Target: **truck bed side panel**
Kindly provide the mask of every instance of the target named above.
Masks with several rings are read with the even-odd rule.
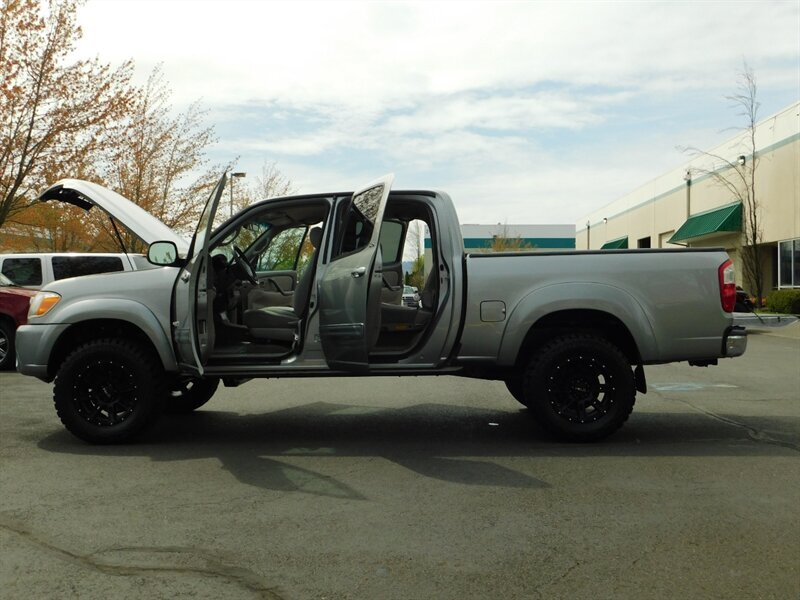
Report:
[[[731,316],[723,312],[720,304],[717,269],[727,258],[726,253],[716,250],[662,250],[657,251],[622,251],[467,255],[466,259],[468,279],[467,306],[460,355],[461,360],[497,360],[502,365],[513,364],[523,340],[532,326],[544,316],[561,310],[580,309],[603,311],[619,319],[630,330],[644,363],[720,357],[723,334],[732,321]],[[482,320],[481,306],[485,302],[502,302],[505,306],[505,319],[497,321]]]

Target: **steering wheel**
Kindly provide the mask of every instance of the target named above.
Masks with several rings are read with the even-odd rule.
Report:
[[[244,277],[254,285],[258,284],[256,273],[252,266],[241,249],[234,245],[234,259],[235,263]]]

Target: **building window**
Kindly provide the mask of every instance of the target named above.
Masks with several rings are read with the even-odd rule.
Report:
[[[795,288],[800,287],[800,238],[792,240],[784,241],[779,242],[778,255],[778,288]]]
[[[651,239],[648,235],[648,237],[638,239],[637,242],[637,248],[651,248]]]

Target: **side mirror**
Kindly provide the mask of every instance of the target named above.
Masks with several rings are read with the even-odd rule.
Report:
[[[170,241],[158,241],[150,244],[147,254],[147,260],[152,264],[162,266],[168,266],[175,265],[179,259],[177,248],[174,242]]]

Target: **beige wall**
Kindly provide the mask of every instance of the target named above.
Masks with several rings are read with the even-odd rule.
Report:
[[[650,236],[652,248],[671,247],[666,241],[687,219],[687,188],[685,177],[687,170],[691,170],[690,207],[692,215],[726,205],[736,200],[731,192],[704,172],[715,169],[716,165],[708,157],[700,156],[644,185],[627,195],[579,220],[576,226],[576,249],[587,249],[587,220],[591,223],[589,234],[591,249],[599,249],[608,241],[627,236],[629,248],[637,248],[637,240]],[[778,241],[800,238],[800,102],[759,123],[756,130],[757,161],[755,191],[759,203],[764,245],[765,289],[772,289],[774,267],[771,248],[776,246]],[[741,234],[722,234],[699,242],[695,245],[724,247],[729,251],[736,266],[738,283],[742,278],[738,249],[742,242]],[[708,152],[733,161],[741,154],[746,154],[741,134]]]

